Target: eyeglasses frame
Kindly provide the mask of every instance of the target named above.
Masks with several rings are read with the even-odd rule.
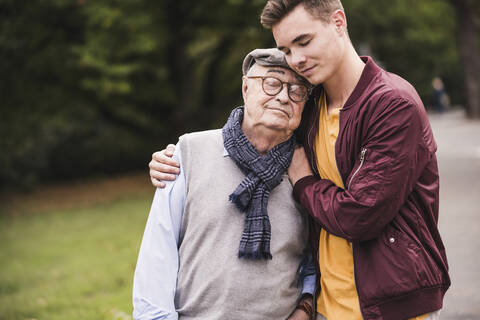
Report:
[[[286,82],[281,80],[276,77],[270,76],[247,76],[247,78],[252,79],[262,79],[262,89],[266,95],[271,96],[275,96],[277,95],[283,90],[284,84],[287,84],[287,93],[290,100],[294,102],[302,102],[307,101],[313,89],[312,87],[304,84]],[[292,84],[298,85],[302,85],[306,87],[307,88],[307,92],[304,99],[303,99],[299,101],[294,100],[290,95],[290,89]],[[279,91],[274,94],[271,94],[266,91],[264,87],[264,80],[268,78],[272,78],[278,80],[282,85],[279,89]]]

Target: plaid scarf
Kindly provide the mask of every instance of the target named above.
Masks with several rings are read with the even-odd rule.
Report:
[[[244,107],[238,107],[232,111],[228,120],[222,131],[225,148],[235,163],[246,176],[229,198],[242,212],[246,212],[245,222],[238,254],[239,258],[256,259],[273,259],[270,250],[271,228],[267,210],[268,199],[271,191],[282,182],[282,176],[289,166],[294,153],[295,140],[293,136],[288,140],[277,145],[265,155],[260,156],[255,148],[248,140],[241,129],[244,112]]]

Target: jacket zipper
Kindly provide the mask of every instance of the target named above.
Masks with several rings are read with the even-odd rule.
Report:
[[[360,160],[360,164],[359,166],[352,176],[350,180],[348,185],[347,190],[350,190],[350,186],[353,179],[359,171],[363,165],[365,159],[365,155],[367,151],[366,147],[361,150]]]
[[[317,119],[317,122],[314,122],[310,127],[310,129],[307,136],[307,143],[314,147],[315,143],[312,139],[312,133],[318,124],[318,113],[319,115],[318,108],[318,100],[316,96],[314,98],[315,111],[314,114],[315,115],[314,119]],[[317,174],[319,174],[315,162],[314,152],[312,152],[309,161],[310,159],[310,165],[313,171]]]

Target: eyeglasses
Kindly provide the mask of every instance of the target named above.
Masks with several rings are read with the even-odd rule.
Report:
[[[312,89],[307,86],[302,84],[285,82],[279,79],[274,77],[256,76],[248,76],[247,78],[257,79],[256,78],[262,79],[262,88],[265,93],[270,96],[274,96],[280,93],[283,89],[283,85],[287,83],[287,89],[288,95],[291,100],[295,102],[302,102],[307,100]]]

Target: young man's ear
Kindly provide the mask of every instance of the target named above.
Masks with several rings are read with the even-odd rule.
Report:
[[[334,24],[338,32],[345,32],[347,28],[347,22],[346,17],[344,11],[340,10],[336,10],[332,15],[331,17]]]

